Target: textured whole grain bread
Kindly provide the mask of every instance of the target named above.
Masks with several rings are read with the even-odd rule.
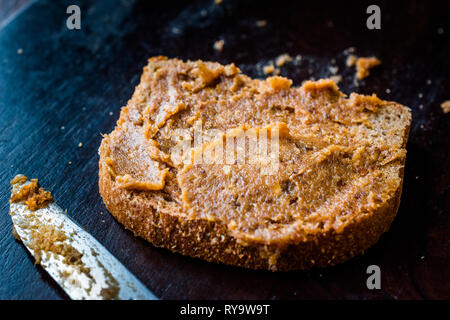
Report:
[[[99,189],[108,210],[128,229],[156,246],[209,261],[255,269],[282,270],[306,269],[315,266],[323,267],[345,261],[370,247],[387,231],[397,212],[401,193],[406,152],[405,148],[411,120],[410,109],[394,102],[382,101],[375,96],[352,95],[345,97],[332,80],[307,81],[300,88],[291,87],[291,80],[281,77],[271,77],[265,80],[249,79],[235,66],[202,61],[188,62],[162,57],[150,58],[132,98],[123,109],[113,133],[104,136],[99,152]],[[247,162],[249,155],[233,162],[195,162],[196,156],[219,142],[235,141],[240,133],[254,130],[259,138],[264,129],[270,137],[279,129],[279,168],[269,175],[261,170],[261,165]],[[182,161],[176,161],[174,152],[181,142],[188,145]],[[196,139],[195,132],[203,133],[203,139]]]

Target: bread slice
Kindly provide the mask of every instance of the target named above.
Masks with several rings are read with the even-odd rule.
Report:
[[[300,87],[291,87],[291,80],[281,77],[271,77],[265,80],[249,79],[233,64],[224,66],[214,62],[190,61],[155,57],[150,59],[132,98],[123,109],[113,133],[104,136],[99,152],[99,189],[108,210],[128,229],[156,246],[209,261],[255,269],[284,270],[306,269],[315,266],[324,267],[345,261],[370,247],[387,231],[397,212],[401,193],[406,152],[405,148],[411,120],[410,109],[399,104],[353,93],[347,98],[331,80],[307,81]],[[250,149],[250,136],[258,138],[268,137],[270,148],[277,142],[276,170],[267,171],[267,152]],[[237,139],[244,134],[243,154],[229,162],[217,145],[234,146],[232,155],[237,156]]]

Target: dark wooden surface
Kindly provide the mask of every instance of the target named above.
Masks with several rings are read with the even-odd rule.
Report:
[[[450,28],[447,11],[436,3],[413,1],[379,2],[382,9],[382,30],[370,31],[365,27],[367,2],[322,2],[268,3],[225,0],[220,6],[212,0],[185,3],[169,1],[159,2],[138,0],[58,1],[42,0],[34,3],[0,30],[0,299],[62,299],[67,298],[40,267],[36,266],[22,245],[14,241],[8,214],[9,181],[17,172],[39,178],[42,185],[51,190],[59,204],[117,257],[158,296],[164,299],[450,299],[449,276],[449,116],[440,111],[440,103],[450,98]],[[121,108],[132,94],[148,57],[159,54],[186,59],[216,60],[224,63],[235,62],[249,76],[263,77],[260,65],[284,52],[305,57],[301,64],[283,66],[281,74],[292,78],[297,86],[305,79],[329,76],[330,59],[335,59],[345,80],[340,85],[344,92],[375,93],[383,99],[394,100],[411,107],[413,115],[401,208],[391,228],[366,254],[335,267],[301,272],[279,273],[253,271],[208,263],[155,248],[128,232],[111,217],[104,207],[97,188],[97,152],[102,134],[112,130]],[[352,80],[354,70],[346,68],[343,50],[353,45],[358,55],[377,55],[384,63],[356,88]],[[66,7],[74,2],[82,8],[82,31],[70,31],[65,27]],[[380,265],[382,275],[382,290],[366,289],[366,267],[372,264]],[[212,44],[219,39],[226,40],[223,52],[215,52]],[[268,20],[265,29],[254,25],[260,19]]]

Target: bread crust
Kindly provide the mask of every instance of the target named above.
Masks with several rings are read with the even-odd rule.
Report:
[[[402,190],[405,156],[396,159],[400,181],[387,199],[374,208],[357,214],[346,220],[337,228],[330,227],[325,229],[318,227],[299,236],[279,240],[255,238],[250,237],[243,240],[233,235],[226,220],[210,219],[201,215],[189,215],[168,205],[164,205],[152,191],[159,187],[158,181],[151,184],[152,190],[134,190],[123,186],[111,171],[110,144],[109,137],[104,137],[99,152],[99,190],[107,208],[117,220],[136,235],[158,247],[162,247],[182,254],[212,262],[254,269],[285,271],[331,266],[345,261],[363,252],[378,241],[381,235],[388,230],[398,210]],[[160,69],[149,67],[141,78],[143,85],[138,87],[128,107],[133,106],[146,96],[152,72],[162,74]],[[309,95],[323,94],[326,98],[331,91],[331,99],[337,94],[342,94],[328,82],[320,82],[305,84]],[[403,144],[400,136],[397,146],[405,149],[410,127],[410,114],[407,108],[394,102],[383,102],[393,109],[409,113],[404,119]],[[377,97],[363,97],[356,95],[347,100],[356,108],[363,106],[376,113],[376,108],[371,110],[372,102],[381,103]],[[280,78],[268,81],[274,90],[284,90],[290,86],[289,79]],[[116,130],[130,119],[128,108],[123,108]],[[149,66],[159,61],[169,61],[164,57],[157,57],[149,60]],[[226,67],[223,72],[233,75],[236,69]],[[190,89],[198,90],[195,86]]]

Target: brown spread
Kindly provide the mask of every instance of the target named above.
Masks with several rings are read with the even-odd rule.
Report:
[[[43,189],[39,187],[37,179],[32,179],[29,184],[24,186],[17,192],[12,194],[11,199],[10,198],[11,203],[20,202],[26,204],[28,208],[32,211],[34,211],[47,206],[49,203],[53,202],[53,197],[50,192]],[[11,185],[18,183],[24,183],[27,179],[24,175],[19,175],[11,180]]]
[[[400,186],[401,177],[397,174],[404,158],[403,137],[390,134],[389,120],[385,122],[378,120],[389,116],[388,103],[376,97],[353,94],[347,99],[333,80],[307,81],[300,87],[292,87],[292,80],[277,76],[262,80],[253,80],[242,74],[233,64],[225,66],[210,62],[187,62],[159,57],[150,60],[132,100],[123,110],[117,126],[112,134],[106,135],[101,147],[106,155],[108,170],[121,188],[150,193],[154,196],[159,196],[177,212],[224,222],[235,237],[244,240],[249,239],[264,242],[290,239],[295,242],[306,235],[308,230],[339,230],[341,225],[356,214],[375,209],[392,196]],[[196,163],[196,157],[219,143],[237,138],[240,133],[252,130],[258,135],[264,130],[276,128],[281,129],[279,137],[279,166],[277,172],[268,175],[263,173],[264,155],[260,157],[262,163],[248,163],[246,159],[229,164],[225,161]],[[368,76],[370,68],[381,62],[375,58],[360,58],[357,63],[359,79]],[[175,147],[187,141],[189,162],[177,162],[171,155]],[[206,139],[196,142],[195,131],[200,131]],[[217,134],[211,134],[211,130],[217,130]]]

